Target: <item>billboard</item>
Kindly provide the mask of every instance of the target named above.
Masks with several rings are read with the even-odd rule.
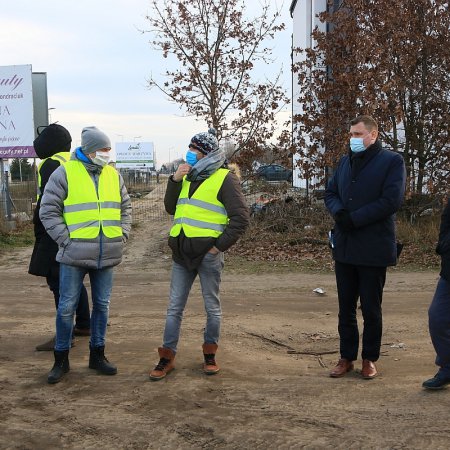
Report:
[[[17,66],[0,66],[0,158],[12,158],[35,157],[33,142],[35,134],[33,117],[34,113],[33,108],[32,65],[19,65]]]
[[[154,146],[152,142],[121,142],[116,144],[116,168],[145,168],[154,169]]]

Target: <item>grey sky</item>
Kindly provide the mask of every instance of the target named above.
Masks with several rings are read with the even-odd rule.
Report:
[[[207,125],[190,117],[183,117],[183,112],[156,90],[149,91],[145,86],[149,73],[156,73],[164,67],[164,59],[148,45],[150,34],[142,34],[137,30],[150,28],[145,16],[150,12],[149,0],[79,0],[75,2],[63,0],[16,0],[12,2],[3,2],[0,18],[1,66],[31,64],[34,72],[47,72],[49,105],[52,121],[57,121],[68,128],[72,135],[74,145],[79,145],[79,137],[83,126],[96,125],[108,134],[113,142],[124,141],[154,141],[159,164],[171,158],[180,157],[185,153],[189,139],[194,134],[205,129]],[[284,85],[290,93],[290,40],[292,24],[289,14],[289,4],[284,3],[283,18],[288,30],[280,34],[274,45],[277,60],[272,69],[284,65]],[[258,9],[255,1],[250,8],[252,12]]]

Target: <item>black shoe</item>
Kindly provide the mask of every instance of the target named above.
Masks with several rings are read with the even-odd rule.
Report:
[[[90,351],[89,368],[94,369],[105,375],[115,375],[117,372],[117,367],[108,361],[104,354],[104,346],[100,347],[90,347]]]
[[[70,369],[68,356],[70,351],[54,351],[55,361],[53,367],[49,373],[47,380],[49,384],[54,384],[59,382],[63,377]]]
[[[443,389],[446,385],[450,384],[450,377],[444,377],[443,375],[438,372],[433,378],[427,380],[422,383],[422,387],[432,390],[438,390]]]

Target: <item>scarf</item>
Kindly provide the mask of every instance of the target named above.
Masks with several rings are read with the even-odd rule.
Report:
[[[220,168],[224,165],[226,159],[225,157],[225,153],[222,149],[218,149],[209,153],[203,158],[198,161],[185,178],[190,182],[204,180],[208,178]]]
[[[100,174],[102,170],[102,167],[98,165],[93,163],[82,151],[81,147],[79,147],[75,149],[75,157],[71,159],[76,159],[82,162],[86,168],[89,172],[96,173]]]

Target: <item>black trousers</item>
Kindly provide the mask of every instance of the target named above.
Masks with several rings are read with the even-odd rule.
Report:
[[[335,268],[339,305],[338,331],[340,338],[340,357],[353,361],[357,359],[359,346],[359,333],[357,319],[357,302],[359,297],[364,323],[362,341],[362,359],[367,359],[371,361],[378,361],[380,354],[382,331],[382,298],[386,275],[386,267],[379,267],[359,266],[341,263],[336,261]]]

